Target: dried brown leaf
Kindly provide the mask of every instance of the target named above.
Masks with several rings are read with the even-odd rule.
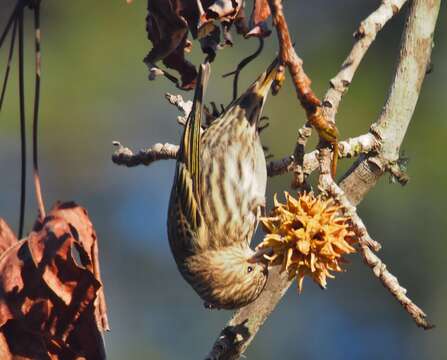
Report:
[[[253,9],[252,14],[250,20],[250,29],[246,36],[247,37],[266,37],[271,34],[271,30],[268,28],[267,21],[271,14],[270,8],[267,0],[255,0],[253,4]]]
[[[5,251],[0,258],[0,354],[2,359],[105,359],[101,331],[108,327],[104,304],[103,310],[99,310],[99,300],[102,286],[100,282],[96,235],[85,210],[73,203],[63,203],[57,205],[43,221],[37,222],[28,238],[16,242]]]
[[[157,0],[155,1],[148,1],[148,15],[146,19],[146,28],[149,40],[153,43],[153,47],[144,60],[149,67],[161,60],[169,68],[177,70],[181,76],[182,84],[178,86],[185,89],[193,89],[197,73],[195,67],[185,59],[184,55],[187,42],[188,24],[182,13],[182,2],[177,0]]]
[[[222,22],[232,22],[236,17],[242,5],[242,0],[217,0],[219,1],[214,1],[214,3],[206,8],[205,13],[206,15],[206,19],[218,19]]]
[[[18,241],[16,236],[9,226],[8,225],[4,220],[4,219],[0,218],[0,255],[11,246],[13,245]]]
[[[148,0],[148,15],[146,19],[148,37],[154,46],[145,59],[146,64],[152,69],[158,61],[162,61],[169,68],[176,70],[181,75],[181,85],[176,79],[169,76],[180,88],[188,90],[194,88],[197,72],[195,66],[185,59],[185,51],[190,49],[187,42],[188,30],[195,39],[200,39],[202,51],[208,55],[208,60],[213,61],[216,55],[216,51],[224,45],[232,45],[230,29],[234,23],[239,34],[246,34],[248,30],[244,9],[244,0]],[[262,27],[262,36],[266,36],[263,25],[267,17],[264,1],[255,5],[256,15],[252,17],[255,21],[257,29]],[[219,22],[222,27],[223,31],[219,29]],[[260,35],[251,34],[255,37]]]
[[[96,233],[85,209],[73,202],[59,203],[54,207],[53,212],[54,216],[59,216],[63,218],[72,226],[73,226],[77,233],[74,234],[75,238],[79,241],[83,248],[85,254],[89,257],[89,261],[86,266],[92,272],[97,280],[102,283],[100,271],[98,245]],[[107,317],[107,310],[103,286],[97,291],[97,297],[95,300],[95,314],[99,329],[103,331],[111,330],[110,329]]]

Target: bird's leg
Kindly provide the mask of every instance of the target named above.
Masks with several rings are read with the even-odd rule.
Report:
[[[333,155],[331,169],[331,174],[334,179],[336,171],[338,156],[338,148],[339,132],[334,122],[329,121],[325,118],[324,114],[320,107],[318,107],[313,111],[308,110],[308,115],[310,124],[317,130],[320,140],[320,146],[331,145],[333,149]]]

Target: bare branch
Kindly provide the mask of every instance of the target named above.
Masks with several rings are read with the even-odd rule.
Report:
[[[296,163],[293,156],[288,156],[278,160],[271,161],[267,167],[268,175],[271,177],[283,174],[289,172],[302,171],[305,175],[309,175],[318,168],[319,164],[318,156],[319,150],[315,150],[304,155],[302,169],[296,169]],[[367,133],[356,137],[347,139],[338,143],[338,148],[339,158],[350,158],[355,157],[361,154],[365,154],[379,151],[380,143],[375,135],[371,133]]]
[[[321,139],[323,139],[332,143],[338,139],[338,131],[334,124],[327,121],[321,109],[321,100],[316,96],[311,87],[311,81],[304,71],[303,66],[303,61],[298,55],[293,47],[287,23],[283,11],[282,0],[268,0],[278,38],[279,46],[279,55],[280,61],[288,67],[296,92],[298,98],[303,108],[305,109],[308,121],[317,131]]]
[[[279,268],[272,268],[269,273],[268,282],[260,297],[255,301],[249,305],[237,311],[227,325],[223,330],[213,346],[211,352],[207,355],[206,360],[232,360],[239,359],[253,339],[257,331],[262,325],[281,299],[292,283],[287,276],[287,272],[280,273]],[[256,309],[263,309],[257,313]]]
[[[183,115],[177,117],[177,122],[182,125],[185,125],[193,104],[191,100],[185,101],[181,95],[174,95],[166,92],[165,97],[169,103],[177,107],[177,108],[182,114]]]
[[[330,158],[324,153],[330,151],[327,149],[321,149],[321,167],[320,184],[323,188],[322,191],[326,192],[333,197],[344,207],[344,213],[351,218],[352,224],[360,245],[360,253],[366,265],[370,267],[374,274],[382,283],[387,290],[395,297],[414,320],[418,326],[430,330],[433,326],[426,319],[426,315],[411,299],[406,296],[406,289],[400,285],[398,279],[387,270],[385,264],[370,250],[378,251],[380,248],[380,244],[373,240],[370,236],[363,222],[341,188],[334,182],[330,173]]]
[[[400,285],[397,278],[387,270],[386,266],[379,257],[370,250],[366,245],[362,244],[360,247],[360,252],[366,265],[371,268],[375,276],[381,281],[384,286],[399,302],[415,321],[418,326],[426,330],[433,328],[434,326],[427,321],[425,312],[415,304],[406,295],[407,290]]]
[[[135,154],[130,148],[124,146],[116,140],[113,144],[118,147],[112,156],[112,160],[115,164],[129,167],[133,167],[141,165],[147,166],[158,160],[162,160],[177,159],[178,145],[167,143],[163,144],[157,143],[149,148],[141,150]],[[301,161],[295,162],[293,155],[277,160],[272,161],[267,164],[267,171],[269,178],[289,172],[301,173],[304,178],[318,168],[319,163],[318,156],[319,151],[316,150],[304,155],[302,166],[300,165]],[[340,158],[348,158],[372,152],[376,152],[379,148],[379,143],[373,134],[367,133],[354,138],[350,138],[342,142],[338,143],[339,155]],[[302,137],[297,140],[297,148],[306,138]]]
[[[319,180],[320,190],[331,195],[343,206],[345,215],[351,218],[355,233],[361,245],[367,246],[375,251],[379,251],[381,249],[381,245],[370,237],[365,225],[357,213],[356,209],[349,201],[341,188],[334,181],[330,173],[331,168],[330,157],[328,154],[330,152],[328,148],[321,149],[319,154],[321,165],[320,179]]]
[[[155,161],[165,159],[176,159],[179,146],[168,143],[162,144],[158,143],[147,149],[141,149],[138,153],[134,154],[129,148],[122,146],[117,140],[113,144],[118,147],[112,156],[112,160],[115,164],[120,165],[124,165],[128,167],[132,167],[140,165],[149,165]]]
[[[134,167],[140,165],[145,165],[147,166],[158,160],[176,159],[179,147],[180,146],[168,143],[163,144],[157,143],[150,147],[151,148],[142,149],[135,154],[130,148],[122,146],[120,142],[114,140],[113,145],[119,148],[112,154],[112,160],[115,164],[130,167]],[[185,101],[181,95],[174,95],[166,92],[165,97],[169,103],[175,106],[181,113],[181,115],[177,117],[177,122],[183,126],[186,124],[186,121],[192,108],[192,100]]]
[[[294,159],[293,166],[293,173],[292,188],[299,188],[305,185],[306,178],[304,168],[305,147],[309,138],[310,138],[312,131],[311,125],[308,122],[299,129],[297,142],[295,147],[293,159]]]
[[[377,182],[382,174],[388,170],[390,165],[398,161],[400,148],[407,129],[415,108],[430,59],[433,43],[433,35],[441,0],[433,0],[429,1],[415,0],[411,7],[402,41],[398,63],[393,83],[387,101],[377,122],[371,126],[371,131],[381,140],[381,150],[376,156],[361,156],[348,172],[342,181],[341,186],[349,195],[350,200],[354,205],[360,202],[368,192]]]
[[[394,15],[398,13],[407,0],[382,0],[381,5],[362,22],[357,30],[354,34],[356,41],[349,55],[343,63],[339,72],[334,78],[330,80],[330,87],[325,96],[323,103],[325,110],[325,116],[330,120],[335,121],[335,117],[342,97],[346,92],[351,83],[357,69],[360,63],[379,32],[384,26]]]
[[[335,144],[338,133],[335,126],[335,117],[342,97],[346,92],[361,61],[378,33],[389,20],[400,10],[407,0],[393,0],[389,1],[383,0],[381,5],[362,22],[355,34],[356,41],[350,53],[342,65],[340,71],[330,82],[330,87],[325,96],[323,103],[324,113],[317,110],[320,100],[315,96],[310,86],[311,82],[302,69],[302,61],[298,56],[292,46],[286,23],[282,11],[282,5],[280,0],[269,2],[274,11],[276,25],[280,42],[280,57],[289,67],[298,96],[307,113],[309,122],[318,130],[320,137]],[[304,179],[302,163],[295,157],[288,157],[294,164],[289,169],[295,173],[292,187],[299,187]],[[318,161],[314,158],[313,164],[317,165]]]

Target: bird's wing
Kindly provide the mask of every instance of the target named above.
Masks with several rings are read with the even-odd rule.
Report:
[[[203,111],[203,99],[209,77],[210,69],[209,63],[205,63],[200,66],[198,77],[198,81],[195,90],[193,105],[186,123],[180,148],[180,161],[185,164],[190,174],[193,184],[193,190],[196,200],[198,199],[199,187],[199,167],[200,145],[200,138],[201,122]]]
[[[209,77],[210,69],[209,64],[207,63],[200,66],[198,78],[194,96],[193,106],[186,122],[178,156],[175,183],[176,198],[178,202],[178,206],[181,212],[179,221],[183,220],[189,231],[193,232],[195,236],[187,236],[188,241],[196,242],[200,241],[197,235],[202,222],[202,218],[200,210],[199,185],[199,174],[200,168],[199,164],[200,148],[200,140],[201,122],[203,110],[203,100],[204,94]],[[197,246],[200,244],[187,244]]]
[[[209,236],[208,245],[215,248],[225,246],[233,245],[237,243],[249,244],[258,221],[259,213],[259,208],[265,205],[265,194],[267,178],[265,158],[257,129],[258,123],[266,96],[277,73],[277,60],[275,60],[263,74],[237,99],[231,103],[223,113],[208,127],[201,140],[201,189],[200,194],[203,219],[206,224]]]

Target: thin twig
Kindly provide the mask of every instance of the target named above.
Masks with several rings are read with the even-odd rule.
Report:
[[[325,119],[330,122],[335,123],[335,117],[342,97],[346,92],[361,61],[372,43],[376,39],[377,34],[392,17],[397,14],[407,0],[382,0],[381,5],[362,22],[357,30],[354,34],[356,41],[349,55],[343,63],[339,72],[330,82],[330,86],[324,98],[323,105],[323,111]],[[334,151],[332,163],[332,174],[335,174],[337,154]]]
[[[387,270],[386,266],[378,256],[372,252],[368,246],[362,244],[360,247],[360,253],[366,265],[370,267],[376,277],[381,281],[383,285],[398,301],[410,315],[418,326],[426,330],[432,329],[434,326],[427,321],[425,313],[409,298],[406,295],[407,290],[400,285],[397,278]]]
[[[177,122],[182,125],[184,126],[191,110],[193,104],[191,100],[185,101],[181,95],[173,95],[169,93],[166,93],[165,96],[169,103],[175,106],[182,114],[182,115],[177,117]]]
[[[0,48],[1,48],[6,37],[9,32],[10,29],[14,22],[17,20],[19,12],[23,10],[23,3],[22,5],[23,0],[18,0],[15,5],[14,9],[11,14],[3,31],[0,37]]]
[[[129,148],[122,146],[117,140],[112,144],[118,147],[112,156],[112,160],[115,164],[120,165],[124,165],[128,167],[134,167],[140,165],[149,165],[155,161],[165,159],[176,159],[179,147],[180,146],[167,143],[164,144],[158,143],[149,148],[140,150],[139,152],[135,154]]]
[[[15,42],[17,30],[17,17],[14,21],[13,30],[12,32],[10,46],[8,56],[7,64],[1,93],[0,98],[0,111],[1,111],[3,104],[6,92],[7,85],[8,83],[11,66],[14,50],[15,46]]]
[[[98,293],[98,297],[96,301],[97,305],[97,320],[99,328],[101,331],[101,335],[105,344],[105,341],[103,331],[109,331],[110,327],[107,314],[107,306],[106,304],[104,288],[102,287]],[[99,260],[99,254],[98,241],[93,241],[92,256],[93,272],[97,280],[102,284],[103,284],[101,277],[100,267]]]
[[[334,144],[338,138],[338,131],[334,124],[327,120],[321,110],[321,101],[314,93],[311,87],[311,81],[304,71],[302,59],[298,56],[293,46],[285,17],[283,11],[282,0],[268,0],[273,19],[274,25],[277,31],[279,46],[279,53],[280,61],[288,67],[298,98],[303,108],[305,109],[308,121],[317,131],[321,139]]]
[[[24,11],[22,7],[18,12],[19,42],[19,85],[20,119],[21,156],[21,170],[20,207],[18,237],[20,239],[23,235],[26,198],[26,131],[25,108],[25,99],[24,76],[24,33],[23,35],[24,27],[23,16]]]
[[[398,13],[407,0],[382,0],[381,5],[362,22],[354,34],[356,41],[350,53],[343,63],[339,72],[330,82],[330,86],[324,98],[323,105],[323,112],[326,119],[330,122],[335,123],[335,116],[338,110],[342,96],[346,93],[351,83],[357,69],[360,63],[379,32],[383,27],[392,17]],[[332,174],[334,174],[335,168],[335,159],[337,159],[337,153],[334,152],[332,163]],[[330,153],[325,156],[331,157]],[[377,132],[372,131],[375,136]]]
[[[325,95],[323,102],[325,117],[330,120],[335,122],[335,116],[338,110],[342,96],[346,93],[361,62],[378,33],[391,18],[399,12],[402,7],[408,0],[382,0],[381,5],[365,19],[361,23],[354,35],[356,41],[351,51],[343,63],[339,72],[335,77],[330,80],[330,87]]]
[[[233,84],[233,101],[237,99],[238,91],[238,84],[240,73],[244,67],[259,56],[263,49],[264,45],[264,40],[262,37],[258,37],[259,43],[258,47],[254,53],[245,58],[238,64],[236,69],[235,70],[225,74],[221,76],[223,77],[227,77],[233,75],[234,75]]]
[[[343,207],[344,214],[350,218],[352,222],[355,234],[359,240],[360,244],[368,246],[375,251],[379,251],[381,249],[381,245],[370,237],[363,222],[357,213],[356,208],[351,204],[342,190],[338,186],[333,179],[330,173],[330,156],[328,156],[329,150],[328,148],[321,148],[319,155],[320,164],[319,189],[323,192],[333,196]]]
[[[304,186],[306,179],[304,168],[305,147],[309,138],[310,138],[312,131],[311,125],[307,121],[298,131],[298,137],[294,151],[293,158],[294,159],[292,187],[297,188]]]
[[[162,160],[177,159],[178,145],[167,143],[164,144],[158,143],[146,149],[143,149],[136,153],[127,147],[122,146],[117,140],[114,145],[119,147],[113,154],[112,159],[115,164],[131,167],[142,165],[151,165],[154,161]],[[267,173],[270,178],[290,172],[302,172],[304,177],[306,177],[319,167],[319,163],[318,156],[319,150],[315,150],[304,155],[303,161],[303,165],[295,165],[301,161],[296,162],[293,155],[277,160],[270,161],[267,165]],[[354,138],[350,138],[338,143],[339,158],[349,158],[372,152],[377,152],[380,144],[372,133],[367,133]],[[300,140],[296,140],[298,144]]]
[[[378,33],[391,18],[398,13],[407,0],[382,0],[381,5],[362,22],[357,30],[354,34],[356,41],[350,53],[343,63],[339,72],[330,82],[330,87],[326,93],[323,102],[323,111],[325,119],[332,123],[336,122],[335,116],[338,110],[342,96],[346,93],[361,62]],[[332,173],[334,176],[336,165],[337,153],[334,152],[332,163]],[[327,156],[330,157],[329,153]]]
[[[323,128],[329,126],[323,122],[331,123],[335,123],[335,117],[342,97],[346,92],[361,61],[372,43],[376,39],[377,34],[390,19],[400,10],[407,0],[394,0],[390,1],[382,1],[382,4],[361,23],[358,29],[355,33],[356,42],[347,58],[343,63],[339,72],[330,82],[330,86],[324,98],[323,105],[323,113],[318,113],[318,116],[314,116],[309,119],[314,122],[321,123]],[[299,98],[305,108],[306,100],[300,99],[305,97],[299,93],[309,92],[312,93],[310,86],[310,80],[302,69],[302,61],[295,52],[291,44],[290,37],[286,26],[285,19],[280,18],[280,21],[277,26],[278,36],[282,36],[284,44],[280,41],[282,48],[283,58],[291,58],[294,67],[298,69],[293,79]],[[279,169],[291,171],[295,173],[294,179],[292,183],[294,187],[298,187],[303,177],[298,158],[290,156],[279,161],[283,164],[288,166],[275,167]],[[338,158],[336,152],[333,157],[333,174],[335,174],[336,163]],[[314,156],[311,164],[315,165],[310,172],[314,171],[318,165],[318,160]],[[279,0],[274,3],[275,8],[281,9],[279,16],[282,12],[282,7]],[[315,104],[319,102],[315,95],[311,96]],[[339,148],[334,139],[332,140],[334,148]],[[288,159],[294,162],[293,166],[289,166],[289,161],[284,159]],[[319,117],[323,114],[324,116],[323,120]],[[281,24],[284,21],[285,26]]]
[[[381,281],[384,286],[399,302],[414,320],[418,326],[430,330],[433,326],[426,320],[426,315],[411,299],[406,296],[406,289],[400,285],[397,278],[386,269],[386,265],[382,262],[378,256],[371,251],[372,248],[375,252],[380,249],[380,244],[373,240],[370,236],[363,222],[357,213],[355,208],[350,202],[341,188],[334,181],[330,173],[330,165],[329,158],[326,153],[329,149],[322,149],[320,154],[321,165],[320,184],[322,191],[327,193],[331,196],[343,206],[343,210],[345,215],[350,217],[352,224],[360,245],[360,253],[365,262],[365,264],[371,268],[375,276]]]
[[[39,219],[43,220],[46,216],[44,203],[42,193],[38,164],[38,125],[39,115],[40,93],[41,67],[41,56],[40,43],[41,39],[40,20],[40,0],[38,0],[33,4],[34,14],[35,40],[35,90],[34,103],[33,126],[33,174],[36,200],[39,214],[38,215]]]
[[[318,156],[319,150],[315,150],[304,155],[302,168],[296,168],[296,162],[293,156],[288,156],[278,160],[271,161],[267,167],[269,177],[277,176],[289,172],[300,171],[304,173],[304,177],[310,174],[318,168],[319,164]],[[356,137],[347,139],[338,143],[338,158],[350,158],[355,157],[361,154],[376,153],[380,147],[380,143],[376,137],[371,133],[367,133]]]
[[[410,12],[401,45],[398,63],[388,97],[377,122],[371,126],[371,130],[381,142],[381,149],[378,154],[369,156],[361,156],[348,171],[341,182],[341,186],[345,189],[349,189],[351,201],[356,204],[376,185],[382,175],[395,163],[399,160],[400,147],[415,109],[430,60],[433,44],[433,36],[440,5],[440,0],[436,0],[428,2],[420,0],[414,0],[410,7]]]

